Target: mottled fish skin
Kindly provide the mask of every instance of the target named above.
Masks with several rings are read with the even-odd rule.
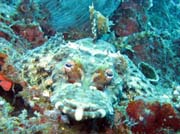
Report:
[[[152,89],[150,84],[143,75],[128,57],[122,55],[118,52],[116,52],[114,46],[104,41],[100,40],[95,42],[90,38],[82,39],[75,42],[64,43],[62,39],[54,37],[54,38],[48,40],[44,45],[33,50],[29,50],[26,54],[17,60],[14,60],[14,65],[19,71],[23,78],[27,81],[29,85],[34,86],[39,86],[43,90],[51,90],[53,93],[50,99],[55,108],[66,114],[72,118],[78,121],[88,119],[99,118],[103,118],[114,114],[114,105],[118,103],[122,99],[130,99],[127,97],[130,91],[134,92],[139,95],[144,94],[151,94]],[[53,83],[47,84],[48,79]],[[70,83],[69,79],[74,81]],[[101,88],[97,87],[100,86]]]

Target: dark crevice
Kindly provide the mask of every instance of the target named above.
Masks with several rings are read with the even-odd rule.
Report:
[[[26,102],[25,101],[22,97],[18,95],[18,92],[22,91],[23,89],[21,85],[20,84],[16,84],[15,82],[14,86],[14,90],[11,89],[10,91],[4,91],[2,87],[0,85],[0,96],[5,99],[8,103],[10,103],[11,106],[15,108],[14,109],[11,113],[12,116],[19,116],[17,115],[21,114],[22,110],[26,109],[28,113],[29,118],[30,117],[33,116],[33,111],[29,104]]]

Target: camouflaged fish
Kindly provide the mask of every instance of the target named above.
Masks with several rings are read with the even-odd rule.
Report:
[[[130,94],[131,96],[139,95],[145,95],[151,94],[153,87],[149,82],[139,70],[127,56],[122,55],[116,51],[113,45],[106,42],[102,40],[95,42],[90,38],[82,39],[75,42],[71,42],[67,43],[63,42],[59,37],[53,37],[42,46],[39,47],[32,50],[27,51],[25,55],[13,61],[14,65],[19,71],[23,78],[27,81],[29,85],[33,86],[35,85],[41,87],[42,90],[51,90],[52,92],[50,99],[55,108],[61,111],[61,112],[78,121],[82,120],[98,118],[102,118],[114,115],[114,108],[115,104],[119,103],[123,99],[129,99]]]

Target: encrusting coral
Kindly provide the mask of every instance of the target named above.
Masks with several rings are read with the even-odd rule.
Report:
[[[155,102],[151,103],[152,102],[146,102],[142,100],[137,100],[129,103],[127,109],[127,113],[137,124],[134,126],[132,128],[133,133],[145,133],[149,134],[162,133],[167,129],[174,130],[175,132],[180,129],[180,124],[177,122],[180,122],[180,118],[179,118],[171,105],[172,104],[163,103],[165,104],[160,104],[159,102]]]

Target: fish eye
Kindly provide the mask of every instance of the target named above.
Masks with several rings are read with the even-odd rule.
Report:
[[[71,63],[67,63],[66,62],[65,67],[70,68],[73,66]]]
[[[74,63],[72,62],[67,62],[64,66],[66,72],[70,72],[72,69],[74,65]]]
[[[105,76],[109,78],[112,78],[113,76],[113,71],[109,69],[105,71]]]

